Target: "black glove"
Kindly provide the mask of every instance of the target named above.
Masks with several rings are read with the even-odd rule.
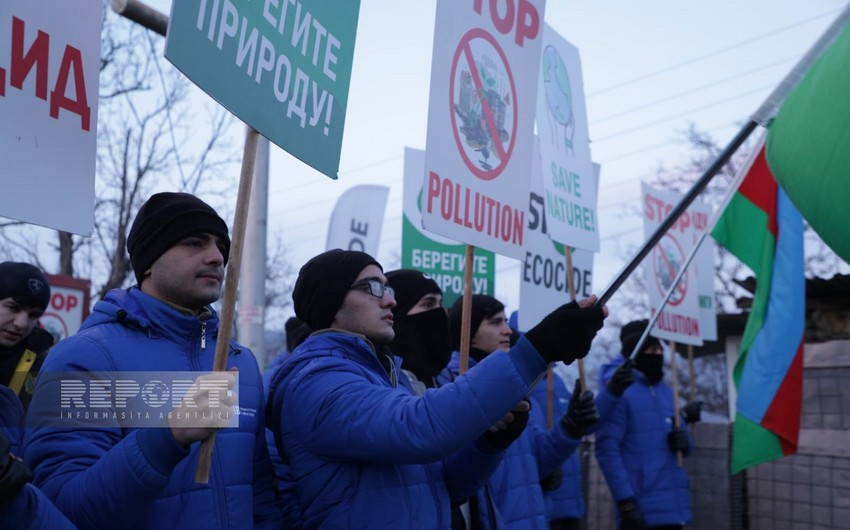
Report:
[[[491,447],[501,450],[510,446],[523,432],[527,424],[529,417],[529,411],[519,412],[515,411],[511,411],[513,415],[513,421],[507,424],[505,429],[495,431],[489,430],[485,432],[484,437],[487,442]]]
[[[626,359],[616,370],[608,382],[606,386],[611,393],[617,397],[621,397],[624,392],[634,381],[633,371],[633,364],[631,359]]]
[[[617,503],[620,519],[619,530],[647,530],[648,527],[644,519],[637,506],[635,498],[630,498]]]
[[[17,494],[32,477],[30,470],[25,464],[9,453],[10,445],[7,439],[0,433],[0,504],[5,502],[14,498]]]
[[[674,427],[668,435],[667,440],[669,448],[673,452],[681,451],[682,453],[686,452],[690,447],[689,437],[687,430],[681,427]]]
[[[597,332],[601,328],[605,317],[602,307],[596,305],[586,308],[581,308],[576,301],[571,301],[548,314],[544,319],[525,334],[527,338],[547,363],[562,361],[568,364],[579,358],[585,357],[589,351],[591,343]]]
[[[581,381],[577,379],[569,404],[567,412],[562,419],[562,423],[569,437],[576,439],[580,439],[588,430],[591,427],[599,421],[599,415],[595,403],[593,392],[587,391],[581,392]]]
[[[552,472],[552,473],[540,480],[540,486],[543,491],[553,491],[558,489],[561,485],[563,481],[563,473],[560,468]]]
[[[685,422],[690,424],[695,423],[701,421],[701,409],[703,405],[703,401],[692,401],[685,405],[682,409],[682,414],[683,412]]]

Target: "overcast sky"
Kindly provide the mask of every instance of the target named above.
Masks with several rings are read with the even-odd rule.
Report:
[[[652,175],[660,162],[671,168],[687,159],[689,154],[679,134],[693,122],[724,145],[845,5],[840,0],[766,0],[691,2],[676,0],[629,1],[549,0],[544,20],[580,50],[593,159],[601,165],[599,216],[601,244],[594,273],[594,290],[600,292],[625,263],[619,249],[642,242],[641,219],[621,219],[623,205],[638,200],[640,180]],[[425,148],[431,59],[436,1],[362,0],[339,176],[337,182],[327,178],[273,145],[270,160],[269,237],[279,234],[297,266],[324,249],[329,216],[338,195],[357,184],[379,184],[391,187],[378,259],[388,265],[400,249],[403,147]],[[518,304],[519,261],[499,257],[497,265],[496,296],[506,302],[509,312]],[[151,0],[149,4],[169,14],[171,0]]]

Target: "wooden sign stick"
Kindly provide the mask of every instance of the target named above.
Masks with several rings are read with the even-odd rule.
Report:
[[[222,310],[212,371],[225,371],[231,335],[233,325],[243,244],[250,198],[259,133],[251,127],[247,127],[239,186],[232,235],[230,253],[226,273],[222,303]],[[212,456],[215,440],[215,432],[201,443],[195,479],[196,483],[208,483]]]

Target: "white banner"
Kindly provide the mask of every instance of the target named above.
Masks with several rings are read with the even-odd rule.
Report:
[[[647,277],[647,288],[652,316],[656,312],[667,291],[693,248],[696,239],[706,227],[709,215],[695,209],[693,204],[665,234],[652,250],[644,266]],[[696,267],[692,263],[678,284],[650,334],[658,338],[686,344],[701,345],[700,314]],[[672,192],[657,190],[642,182],[642,199],[645,237],[649,238],[669,213],[680,201],[681,197]]]
[[[520,0],[505,2],[438,0],[434,38],[424,181],[423,227],[455,240],[519,259],[522,255],[532,150],[533,126],[545,0]]]
[[[539,135],[546,208],[545,212],[550,236],[553,240],[591,251],[600,251],[597,205],[597,181],[593,173],[579,51],[550,27],[544,26],[540,77],[537,94],[537,126]]]
[[[548,235],[549,229],[544,213],[543,178],[539,156],[536,156],[532,165],[528,220],[524,247],[525,253],[520,272],[520,310],[518,314],[520,330],[528,330],[539,322],[551,311],[570,300],[567,279],[565,249],[564,245],[552,241]],[[573,280],[577,300],[592,295],[593,252],[573,248],[571,258],[573,270]],[[599,179],[594,178],[592,187],[596,188]]]
[[[338,199],[330,219],[326,248],[328,250],[336,248],[361,251],[376,257],[378,248],[389,188],[384,186],[370,185],[359,185],[346,190]]]
[[[0,5],[0,157],[3,167],[1,178],[3,191],[0,195],[0,215],[35,224],[88,236],[93,229],[95,176],[97,110],[99,87],[101,14],[102,3],[90,0],[4,0]]]

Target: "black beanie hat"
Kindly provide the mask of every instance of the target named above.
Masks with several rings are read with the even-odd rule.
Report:
[[[285,324],[285,336],[287,348],[287,351],[291,353],[310,335],[311,331],[309,327],[302,321],[296,317],[290,317]]]
[[[442,291],[437,283],[420,271],[412,269],[400,269],[386,273],[389,284],[395,291],[396,306],[392,311],[397,322],[399,318],[403,318],[424,296],[433,293],[437,293],[442,294]]]
[[[367,265],[375,265],[382,270],[381,266],[373,257],[363,252],[337,249],[333,249],[313,257],[300,270],[292,294],[296,316],[314,330],[321,330],[330,326],[346,295],[357,277]]]
[[[14,298],[20,302],[43,310],[47,308],[50,298],[50,287],[46,277],[42,271],[31,264],[18,262],[2,262],[0,266],[0,300],[8,298]]]
[[[470,341],[474,336],[484,319],[491,317],[497,313],[504,310],[504,305],[498,300],[488,295],[475,294],[472,296],[470,326]],[[449,314],[449,322],[452,344],[452,349],[459,350],[461,333],[463,297],[459,297],[455,302],[452,307]]]
[[[622,327],[620,335],[621,345],[621,354],[625,357],[630,356],[641,336],[648,326],[648,320],[644,319],[630,322]],[[643,344],[642,352],[652,346],[660,346],[661,344],[658,338],[648,335]]]
[[[224,265],[229,258],[230,242],[227,225],[212,207],[193,195],[185,193],[162,192],[152,195],[138,211],[128,236],[127,247],[137,282],[141,286],[145,273],[159,257],[182,239],[195,233],[210,233],[220,238],[226,247],[224,253]]]

